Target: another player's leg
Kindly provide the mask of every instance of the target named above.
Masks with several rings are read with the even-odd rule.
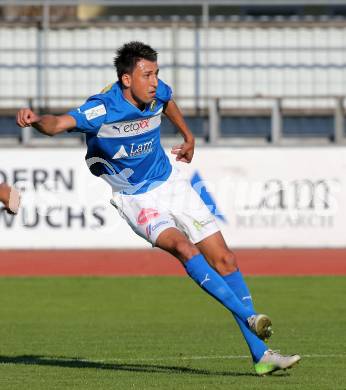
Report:
[[[0,183],[0,200],[4,205],[5,209],[10,213],[16,214],[18,212],[20,204],[20,194],[15,188],[10,186],[5,183]]]
[[[183,264],[189,276],[203,289],[220,302],[233,313],[238,316],[241,320],[245,322],[256,314],[253,309],[244,306],[229,287],[220,274],[211,267],[197,248],[187,239],[185,235],[175,228],[169,228],[160,233],[156,241],[156,246],[169,252],[178,258]]]

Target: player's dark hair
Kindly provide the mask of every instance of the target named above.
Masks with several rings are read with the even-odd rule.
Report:
[[[136,66],[137,62],[143,59],[154,62],[158,61],[157,60],[157,52],[148,45],[137,41],[133,41],[125,44],[117,50],[116,55],[114,59],[114,65],[116,69],[118,78],[121,83],[122,75],[127,73],[131,74]]]

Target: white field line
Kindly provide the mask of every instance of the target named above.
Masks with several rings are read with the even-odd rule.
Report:
[[[132,361],[130,362],[160,361],[179,360],[183,361],[190,360],[211,360],[215,359],[222,360],[232,359],[236,360],[241,359],[251,359],[250,355],[217,355],[215,356],[172,356],[153,358],[119,358],[99,360],[95,360],[91,359],[94,362],[104,363],[119,362],[125,362]],[[299,355],[303,358],[346,358],[346,354],[306,354],[304,355]],[[87,362],[91,360],[89,359],[79,359],[81,361]]]

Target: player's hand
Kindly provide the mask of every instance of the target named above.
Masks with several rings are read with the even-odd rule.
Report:
[[[18,126],[23,127],[27,127],[34,123],[39,121],[40,120],[40,116],[39,116],[30,109],[28,108],[24,108],[19,110],[16,116],[16,122]]]
[[[176,155],[176,161],[182,161],[180,162],[190,163],[193,157],[194,151],[194,147],[195,145],[194,140],[190,140],[192,141],[186,141],[182,144],[178,145],[176,145],[172,148],[171,153]]]

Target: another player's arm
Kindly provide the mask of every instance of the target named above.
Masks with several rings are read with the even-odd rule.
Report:
[[[17,125],[21,127],[26,127],[31,126],[37,129],[41,133],[49,136],[53,136],[68,130],[71,130],[76,127],[76,120],[72,116],[67,114],[61,115],[49,115],[49,114],[40,116],[35,113],[29,108],[25,108],[18,111],[16,118]]]
[[[171,152],[177,156],[175,160],[190,163],[193,157],[195,143],[195,139],[191,131],[188,127],[184,119],[182,114],[174,100],[169,100],[165,108],[164,113],[170,120],[178,129],[184,139],[184,143],[173,147]]]
[[[17,214],[20,206],[21,196],[19,192],[16,188],[12,187],[5,183],[0,183],[0,202],[4,203],[5,209],[6,211],[11,214]]]

